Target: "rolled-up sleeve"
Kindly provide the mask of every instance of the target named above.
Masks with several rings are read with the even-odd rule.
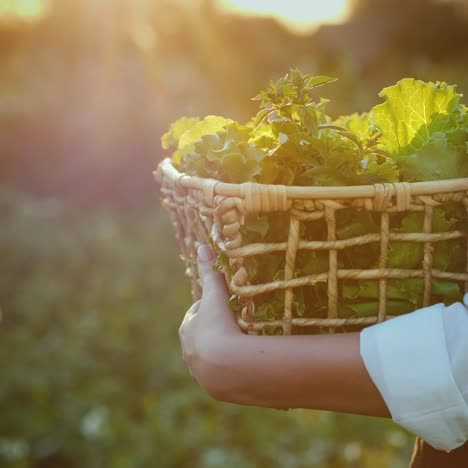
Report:
[[[448,451],[455,449],[468,440],[468,308],[468,294],[465,294],[465,305],[458,303],[448,306],[437,304],[397,318],[367,328],[362,331],[360,341],[361,355],[369,374],[385,400],[394,421],[420,437],[436,449]]]

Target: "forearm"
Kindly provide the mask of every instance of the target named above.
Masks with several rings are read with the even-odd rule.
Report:
[[[228,389],[223,399],[242,404],[281,408],[308,408],[377,416],[389,416],[389,412],[382,397],[369,376],[360,355],[358,333],[329,335],[272,337],[268,336],[245,336],[241,347],[237,341],[234,349],[227,347],[229,353],[225,355],[224,363],[229,369],[230,381],[223,383]],[[228,356],[236,356],[232,360]]]

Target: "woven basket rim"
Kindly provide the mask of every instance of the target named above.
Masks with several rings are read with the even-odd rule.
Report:
[[[304,200],[311,199],[326,199],[373,198],[380,187],[384,184],[393,196],[401,186],[405,185],[409,188],[411,195],[430,195],[441,193],[467,191],[468,195],[468,178],[455,179],[420,182],[402,182],[382,184],[345,186],[283,186],[288,199]],[[176,169],[169,158],[164,158],[153,175],[158,181],[162,177],[176,187],[203,190],[211,190],[213,194],[229,197],[243,197],[244,192],[243,187],[248,186],[255,186],[258,193],[269,193],[275,187],[279,185],[271,185],[249,182],[235,184],[222,182],[217,180],[188,175],[180,172]]]

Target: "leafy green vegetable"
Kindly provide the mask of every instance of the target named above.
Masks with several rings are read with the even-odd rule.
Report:
[[[180,164],[183,157],[193,151],[195,145],[202,137],[211,135],[223,129],[227,125],[234,122],[230,119],[213,115],[205,117],[202,122],[198,117],[188,118],[184,117],[173,123],[169,131],[162,136],[162,146],[164,149],[173,148],[177,148],[173,155],[173,160],[177,166]]]
[[[171,125],[169,131],[162,136],[161,141],[163,149],[178,148],[179,142],[182,136],[185,132],[193,127],[200,122],[200,118],[196,117],[182,117]]]
[[[374,182],[378,183],[383,181],[390,182],[399,182],[400,171],[395,161],[385,156],[378,154],[371,154],[369,157],[361,162],[366,171],[366,175],[375,177]],[[369,177],[369,183],[372,183],[372,181]]]
[[[386,102],[374,107],[371,118],[376,127],[382,132],[380,147],[398,162],[402,181],[421,181],[450,179],[466,176],[468,172],[467,144],[468,140],[468,122],[466,118],[466,108],[460,104],[461,95],[456,92],[456,87],[441,83],[427,83],[412,79],[405,79],[392,86],[383,90],[379,95],[386,98]]]
[[[461,95],[456,93],[455,86],[450,86],[445,83],[426,83],[410,78],[402,80],[395,85],[384,89],[378,96],[386,98],[386,102],[374,107],[372,113],[375,124],[382,132],[381,145],[389,154],[396,158],[407,156],[416,152],[426,145],[435,133],[452,130]]]
[[[379,96],[386,100],[366,113],[343,116],[333,120],[326,112],[328,101],[316,95],[317,88],[333,82],[335,78],[303,74],[295,68],[254,97],[260,104],[257,114],[245,125],[221,117],[183,118],[174,123],[162,139],[163,148],[174,149],[173,162],[182,172],[232,183],[252,182],[289,185],[339,186],[406,181],[413,182],[468,177],[468,112],[454,86],[443,83],[426,83],[408,77],[383,90]],[[339,316],[344,317],[375,315],[378,307],[379,281],[347,281],[339,282]],[[246,215],[241,231],[244,244],[285,242],[288,236],[289,218],[288,213],[275,213],[268,215]],[[421,306],[424,283],[422,277],[387,281],[387,304],[389,314],[403,314]],[[368,234],[380,232],[380,214],[351,208],[336,211],[336,239],[349,239]],[[244,259],[250,284],[260,284],[284,279],[284,253],[274,252]],[[325,282],[311,286],[298,288],[294,291],[293,312],[295,316],[326,317],[328,297]],[[458,238],[433,243],[433,267],[442,271],[462,272],[466,270],[466,239]],[[379,267],[380,242],[349,246],[338,253],[338,267],[346,269],[370,269]],[[386,267],[401,269],[421,269],[424,253],[423,242],[390,241]],[[467,231],[466,210],[461,203],[448,202],[434,208],[432,232]],[[299,250],[294,273],[295,278],[327,272],[329,268],[329,253],[321,250]],[[255,296],[256,318],[267,322],[281,319],[284,309],[284,290]],[[424,212],[391,214],[391,233],[422,233]],[[455,281],[432,279],[432,295],[434,300],[456,300],[462,297],[462,284]],[[301,240],[327,240],[327,228],[324,220],[301,222],[300,232]],[[231,303],[233,309],[240,310],[238,296],[232,296]],[[264,333],[277,334],[282,329],[265,326]],[[221,256],[218,263],[229,269],[227,257]]]
[[[197,122],[186,130],[180,137],[178,146],[180,150],[188,150],[204,136],[213,134],[223,129],[227,125],[233,122],[232,120],[217,116],[206,116],[202,122]]]
[[[236,123],[226,123],[221,130],[214,134],[203,135],[198,142],[184,146],[186,153],[181,159],[187,174],[215,178],[228,182],[238,183],[247,180],[252,180],[262,171],[261,162],[266,156],[264,151],[247,142],[251,131],[250,127],[242,126]],[[186,131],[184,135],[188,141],[193,135],[192,131],[188,136]]]
[[[426,145],[416,152],[410,155],[401,162],[401,171],[404,177],[404,180],[413,182],[429,180],[441,180],[455,178],[459,177],[459,174],[464,174],[468,173],[468,159],[465,147],[460,145],[450,145],[446,134],[442,133],[435,133],[429,140]],[[441,154],[445,163],[441,164]]]

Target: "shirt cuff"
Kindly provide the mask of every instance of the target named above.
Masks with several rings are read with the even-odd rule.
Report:
[[[420,437],[436,449],[450,451],[462,445],[468,438],[468,408],[456,384],[451,367],[445,339],[443,320],[444,304],[437,304],[426,308],[364,329],[360,336],[360,350],[365,366],[387,405],[394,421]]]

